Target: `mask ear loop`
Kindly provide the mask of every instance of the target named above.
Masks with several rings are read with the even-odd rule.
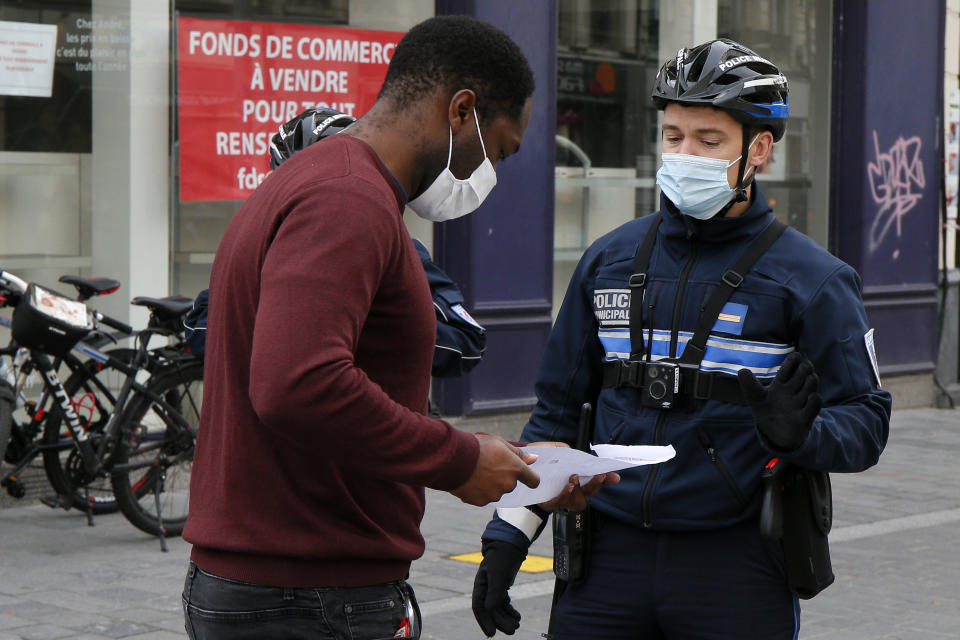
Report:
[[[478,136],[480,140],[484,160],[480,163],[487,160],[487,155],[485,151],[485,147],[479,125],[479,120],[478,120],[475,107],[474,106],[473,111],[474,118],[477,126]]]
[[[449,169],[452,157],[452,127],[448,127],[449,136],[448,149],[448,159],[446,169]]]

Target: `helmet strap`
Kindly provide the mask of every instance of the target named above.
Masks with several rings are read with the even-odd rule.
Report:
[[[734,198],[729,201],[718,213],[716,217],[720,218],[725,217],[734,204],[747,201],[749,197],[747,193],[747,188],[753,180],[753,174],[744,185],[744,178],[745,168],[747,163],[750,144],[749,129],[747,125],[742,125],[742,152],[738,169]]]
[[[748,200],[748,196],[746,190],[752,180],[752,178],[744,185],[744,175],[746,166],[748,162],[750,141],[748,125],[742,125],[742,151],[741,160],[738,169],[737,183],[735,188],[736,192],[734,202],[744,202]]]

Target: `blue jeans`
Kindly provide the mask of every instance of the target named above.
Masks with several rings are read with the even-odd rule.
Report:
[[[556,605],[553,640],[795,640],[799,629],[799,604],[787,587],[783,553],[778,543],[762,538],[757,522],[711,531],[689,532],[646,531],[601,515],[593,537],[590,560],[585,583],[567,588]]]
[[[191,562],[188,570],[182,597],[186,631],[191,640],[383,640],[398,638],[420,639],[420,614],[412,589],[404,580],[377,585],[352,588],[289,588],[265,586],[231,580],[205,572]]]

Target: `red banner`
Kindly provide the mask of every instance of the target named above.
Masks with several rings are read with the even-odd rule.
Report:
[[[264,22],[178,18],[178,107],[180,155],[180,201],[244,200],[269,173],[269,142],[280,126],[309,107],[326,106],[359,117],[373,105],[395,47],[404,33]]]

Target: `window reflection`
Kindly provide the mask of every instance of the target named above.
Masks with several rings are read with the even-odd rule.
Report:
[[[785,137],[775,145],[772,162],[757,178],[766,197],[774,203],[774,210],[781,219],[826,246],[827,213],[829,198],[829,179],[827,171],[829,152],[831,6],[829,0],[761,0],[745,3],[734,0],[718,0],[718,36],[732,38],[753,49],[776,64],[788,79],[790,114]]]

